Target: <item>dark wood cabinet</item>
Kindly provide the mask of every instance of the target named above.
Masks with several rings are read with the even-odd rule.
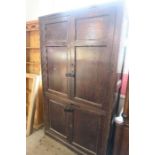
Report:
[[[42,78],[44,91],[45,105],[44,103],[45,117],[45,132],[57,140],[61,142],[79,154],[100,155],[105,155],[107,150],[109,131],[112,115],[116,86],[117,82],[118,60],[121,49],[120,47],[123,16],[123,7],[121,3],[112,3],[94,7],[73,11],[40,17],[41,43]]]

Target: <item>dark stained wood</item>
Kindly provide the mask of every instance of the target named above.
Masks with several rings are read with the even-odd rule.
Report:
[[[97,17],[86,18],[78,19],[76,21],[76,40],[102,40],[107,39],[107,37],[109,34],[111,32],[110,27],[110,22],[111,22],[109,18],[109,16],[99,16]],[[109,33],[107,33],[108,31]]]
[[[105,106],[104,99],[106,95],[106,81],[108,81],[109,72],[108,72],[110,53],[107,49],[106,47],[77,47],[75,53],[76,51],[76,68],[75,91],[75,97],[93,102],[95,104],[101,104],[104,106]],[[89,102],[86,103],[89,104]]]
[[[49,112],[50,124],[50,128],[54,129],[56,131],[64,137],[68,136],[67,135],[67,133],[66,128],[67,130],[66,121],[67,121],[66,118],[66,113],[64,111],[64,105],[56,102],[52,100],[50,100],[49,103]]]
[[[106,112],[102,109],[97,107],[93,107],[92,109],[92,105],[86,104],[79,102],[73,100],[65,97],[63,96],[58,95],[60,96],[57,95],[59,94],[53,94],[53,91],[52,94],[48,92],[44,94],[46,95],[45,96],[48,98],[50,98],[58,102],[65,103],[63,104],[67,104],[69,103],[75,106],[76,108],[81,109],[82,109],[91,113],[93,113],[97,114],[101,116],[105,116],[106,114]]]
[[[115,137],[114,144],[113,155],[129,155],[129,127],[123,124],[115,124]]]
[[[47,50],[47,55],[48,75],[48,79],[49,89],[57,91],[61,93],[67,93],[67,77],[65,75],[67,71],[67,48],[65,47],[48,47]]]
[[[57,23],[53,23],[47,24],[46,29],[46,40],[49,41],[53,41],[57,40],[60,41],[67,40],[67,22],[59,22]]]
[[[114,94],[116,89],[117,75],[117,69],[119,50],[119,43],[121,35],[122,11],[122,4],[112,3],[95,7],[83,9],[75,11],[51,15],[40,17],[41,39],[41,52],[43,83],[45,102],[45,117],[46,133],[75,151],[79,154],[96,155],[106,155],[108,142],[109,130],[112,114],[112,110],[114,99]]]
[[[78,145],[94,152],[97,152],[97,147],[98,137],[99,139],[98,135],[100,123],[100,119],[97,115],[87,112],[83,110],[75,110],[74,113],[74,125],[73,134],[74,132],[73,139],[73,143],[74,145]]]

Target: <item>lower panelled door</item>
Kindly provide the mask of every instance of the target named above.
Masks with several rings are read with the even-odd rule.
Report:
[[[79,150],[80,155],[82,150],[85,154],[92,155],[99,155],[99,151],[101,143],[102,135],[102,126],[103,122],[102,122],[104,117],[94,112],[91,112],[87,110],[80,108],[82,107],[75,108],[76,106],[69,104],[60,103],[51,99],[49,99],[49,128],[48,132],[57,139],[60,138],[67,142],[73,146],[72,149],[76,148],[76,152],[78,152],[78,148]]]
[[[67,138],[68,132],[67,128],[68,130],[67,123],[67,114],[64,110],[65,105],[63,104],[50,99],[49,102],[49,132],[54,135],[58,135],[57,136],[64,139],[65,141]]]

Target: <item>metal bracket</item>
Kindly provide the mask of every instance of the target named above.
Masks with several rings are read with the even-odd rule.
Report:
[[[65,73],[66,77],[75,77],[75,74],[73,73],[66,73],[66,75]]]

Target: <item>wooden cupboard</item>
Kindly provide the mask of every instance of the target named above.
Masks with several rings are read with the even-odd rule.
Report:
[[[41,46],[42,77],[45,105],[44,103],[45,133],[54,138],[79,154],[100,155],[106,155],[108,142],[109,132],[112,117],[112,113],[114,105],[116,89],[118,80],[120,80],[118,74],[118,60],[119,62],[119,68],[122,68],[123,59],[119,59],[123,42],[121,40],[123,17],[123,3],[110,3],[104,5],[72,11],[44,16],[39,18],[40,22]]]

